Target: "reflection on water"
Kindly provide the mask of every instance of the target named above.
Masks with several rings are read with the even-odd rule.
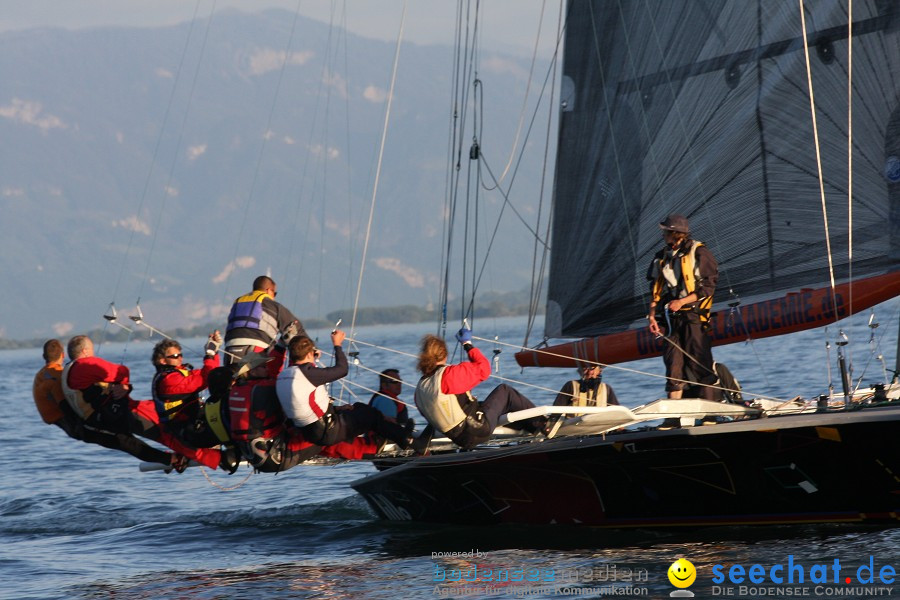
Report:
[[[392,525],[361,527],[341,541],[358,549],[353,556],[326,556],[229,568],[201,570],[177,569],[128,577],[118,581],[77,586],[69,591],[76,597],[185,598],[287,597],[292,598],[397,598],[432,596],[436,585],[463,593],[466,582],[460,577],[479,576],[482,587],[503,575],[507,580],[493,583],[493,595],[539,597],[556,597],[561,590],[579,586],[585,590],[611,584],[646,588],[652,597],[665,597],[672,590],[664,571],[676,558],[687,557],[698,571],[698,582],[709,580],[713,565],[760,564],[766,566],[791,560],[798,565],[831,564],[839,558],[844,572],[851,572],[874,555],[878,564],[897,564],[900,530],[855,529],[846,527],[771,527],[762,531],[737,528],[667,534],[663,532],[634,532],[635,538],[608,536],[608,532],[558,531],[540,529],[494,528],[489,532],[456,528],[430,527],[425,530]],[[531,572],[543,588],[554,587],[557,592],[532,593],[538,584],[523,580]],[[709,585],[702,583],[693,587],[696,597],[709,597]],[[293,542],[308,552],[313,544],[296,535]],[[287,535],[274,542],[290,554]],[[451,550],[464,555],[457,557],[433,556]],[[589,544],[578,549],[580,540]],[[527,550],[530,545],[541,552]]]

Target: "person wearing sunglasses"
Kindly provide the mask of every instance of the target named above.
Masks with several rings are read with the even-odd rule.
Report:
[[[207,388],[207,379],[210,372],[220,365],[218,351],[222,340],[220,332],[216,330],[208,336],[202,368],[194,369],[192,365],[184,362],[183,351],[179,342],[173,339],[166,339],[157,343],[153,350],[151,360],[156,370],[151,386],[153,399],[161,422],[166,424],[177,436],[179,428],[194,421],[199,413],[200,405],[200,392]]]
[[[177,453],[212,469],[217,469],[225,455],[217,448],[195,448],[181,441],[160,423],[155,404],[152,400],[135,400],[131,398],[130,370],[126,366],[110,362],[95,355],[93,341],[87,335],[77,335],[68,341],[67,351],[71,361],[63,370],[61,382],[65,398],[87,427],[113,433],[134,434],[163,444]],[[187,465],[186,461],[175,466],[180,473]]]
[[[256,278],[253,283],[253,291],[237,298],[234,302],[229,313],[225,337],[225,365],[235,362],[249,352],[266,352],[280,334],[290,328],[292,335],[306,335],[303,325],[288,309],[275,300],[277,293],[277,285],[271,277],[263,275]]]

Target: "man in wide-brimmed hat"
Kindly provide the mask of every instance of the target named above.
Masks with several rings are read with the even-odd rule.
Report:
[[[666,388],[669,398],[681,398],[683,392],[692,382],[700,384],[705,398],[712,400],[716,397],[714,386],[718,380],[714,370],[710,338],[707,332],[713,298],[718,276],[717,261],[704,244],[691,238],[688,219],[681,214],[670,214],[659,224],[666,246],[656,254],[650,265],[647,276],[651,283],[651,300],[647,317],[650,330],[656,336],[665,335],[667,341],[663,351],[667,379]],[[665,309],[665,317],[658,313],[658,308]],[[661,326],[665,326],[665,334]]]

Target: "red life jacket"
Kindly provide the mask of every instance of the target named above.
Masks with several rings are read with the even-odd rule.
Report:
[[[284,429],[284,423],[285,417],[277,397],[274,379],[262,379],[258,380],[247,380],[241,383],[235,383],[231,389],[228,400],[228,408],[230,420],[229,426],[231,438],[236,441],[251,441],[257,438],[271,439],[279,435]]]

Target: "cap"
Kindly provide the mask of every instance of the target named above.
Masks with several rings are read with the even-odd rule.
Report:
[[[663,230],[683,233],[687,234],[690,233],[688,219],[682,215],[678,214],[669,214],[665,220],[659,223],[659,227]]]

